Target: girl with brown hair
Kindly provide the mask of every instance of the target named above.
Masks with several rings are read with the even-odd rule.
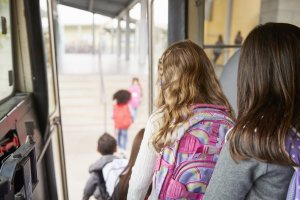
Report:
[[[130,156],[129,161],[127,165],[121,174],[120,177],[119,181],[112,195],[111,200],[126,200],[129,184],[129,180],[131,176],[132,171],[132,167],[134,166],[140,147],[144,134],[145,129],[141,129],[137,134],[133,142]]]
[[[203,170],[202,166],[189,168],[194,171],[198,171],[202,178],[205,178],[204,182],[199,182],[189,179],[189,187],[186,191],[182,191],[182,194],[190,196],[198,197],[202,196],[205,191],[206,185],[209,180],[213,170],[213,166],[218,156],[218,152],[222,146],[226,131],[233,126],[233,120],[234,116],[231,111],[231,107],[222,91],[212,65],[204,51],[196,44],[188,40],[176,43],[166,49],[159,61],[158,70],[158,74],[159,92],[157,100],[157,110],[150,117],[146,126],[145,133],[137,159],[132,171],[127,198],[131,200],[135,199],[140,200],[145,198],[146,193],[154,175],[153,188],[149,199],[165,199],[169,195],[176,199],[181,198],[180,194],[172,194],[169,182],[187,185],[187,182],[179,183],[178,180],[171,180],[178,166],[186,163],[191,164],[207,163],[212,168]],[[165,164],[169,165],[169,169],[165,169]],[[198,125],[205,129],[197,129]],[[210,147],[215,151],[210,151]],[[204,149],[208,151],[206,155]]]
[[[268,24],[258,26],[252,30],[246,39],[242,47],[238,70],[238,114],[236,125],[228,135],[228,143],[224,146],[211,181],[204,198],[206,200],[231,200],[254,199],[275,200],[286,199],[287,192],[293,172],[292,166],[298,166],[299,162],[295,163],[295,156],[299,157],[299,155],[290,155],[288,143],[294,143],[299,140],[300,118],[300,29],[293,25],[281,23],[266,23]],[[292,148],[300,148],[300,146],[291,145]]]

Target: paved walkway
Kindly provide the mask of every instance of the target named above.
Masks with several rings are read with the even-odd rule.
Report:
[[[132,140],[137,132],[146,125],[148,114],[148,90],[147,69],[138,66],[136,62],[127,62],[118,60],[114,55],[107,55],[102,57],[102,66],[104,87],[102,84],[99,71],[99,64],[97,56],[75,54],[67,55],[64,56],[64,64],[62,69],[60,69],[59,81],[62,115],[63,131],[64,137],[69,195],[70,200],[81,200],[83,188],[88,177],[88,166],[100,157],[96,151],[98,138],[102,133],[106,131],[113,134],[114,130],[112,116],[112,110],[113,104],[112,97],[113,93],[119,89],[126,89],[130,86],[132,77],[137,75],[140,79],[143,90],[143,95],[142,104],[139,110],[137,119],[128,131],[129,139],[126,154],[130,154]]]

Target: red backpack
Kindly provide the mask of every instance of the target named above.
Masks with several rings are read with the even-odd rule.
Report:
[[[132,118],[130,110],[128,104],[117,104],[115,105],[114,106],[114,111],[113,115],[115,126],[115,128],[120,129],[128,129],[129,127],[132,123]]]

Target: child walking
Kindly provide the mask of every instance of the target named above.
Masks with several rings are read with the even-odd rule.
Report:
[[[281,23],[266,23],[268,24],[258,26],[252,30],[246,39],[242,47],[238,69],[238,115],[235,127],[229,132],[228,141],[223,149],[205,196],[204,200],[241,200],[245,199],[282,200],[286,199],[290,181],[294,171],[292,166],[299,166],[299,155],[300,106],[300,29],[293,25]],[[299,195],[299,187],[292,186],[297,192]],[[292,199],[299,199],[300,195]],[[299,184],[299,177],[297,181]]]
[[[132,109],[133,119],[135,120],[137,116],[137,110],[140,105],[142,96],[142,89],[138,78],[136,77],[135,76],[132,80],[132,83],[130,87],[129,86],[129,91],[131,94],[130,104]]]
[[[132,115],[128,103],[131,97],[131,95],[129,91],[125,90],[118,90],[113,96],[113,100],[116,100],[116,103],[113,108],[113,117],[115,129],[115,131],[117,135],[117,141],[118,145],[121,149],[126,150],[127,140],[127,131],[129,127],[132,123]]]
[[[232,127],[234,118],[229,104],[221,89],[212,65],[205,53],[200,47],[188,40],[171,45],[163,54],[159,61],[158,72],[159,76],[158,81],[160,83],[159,94],[157,101],[158,110],[151,115],[147,123],[145,133],[137,159],[132,171],[127,199],[144,199],[153,176],[153,188],[149,199],[202,199],[211,176],[220,151],[222,147],[225,135],[228,129]]]
[[[114,154],[117,150],[116,139],[108,133],[104,133],[98,140],[97,150],[102,156],[94,163],[89,167],[90,176],[84,188],[84,192],[82,200],[88,200],[92,195],[96,200],[108,199],[110,195],[112,195],[113,190],[119,175],[120,175],[124,168],[127,164],[127,160],[123,159],[119,159],[118,157],[114,156]]]

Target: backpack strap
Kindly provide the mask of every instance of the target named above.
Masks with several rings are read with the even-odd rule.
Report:
[[[116,157],[112,157],[108,159],[107,159],[105,163],[102,165],[100,169],[96,171],[96,172],[98,176],[98,186],[100,194],[100,199],[101,199],[105,200],[109,198],[109,193],[107,191],[106,184],[103,173],[103,169],[107,164],[112,162],[114,159],[118,159]]]
[[[102,169],[100,170],[97,171],[97,172],[99,180],[98,185],[99,190],[100,194],[100,198],[104,200],[104,199],[108,199],[109,197],[109,195],[107,191],[105,182]]]
[[[211,108],[221,110],[228,112],[230,111],[227,107],[219,105],[209,104],[194,104],[193,107],[193,109],[198,108]]]
[[[297,174],[297,171],[295,171],[292,178],[290,183],[289,186],[287,195],[286,200],[294,200],[298,198],[296,198],[297,194],[297,189],[296,184],[297,186],[297,180],[299,180],[299,174]]]
[[[154,169],[154,171],[158,171],[159,170],[161,166],[163,166],[167,168],[172,171],[173,171],[174,167],[174,163],[171,164],[167,163],[163,158],[162,160],[162,155],[160,155],[160,158],[156,159],[156,163]]]
[[[295,128],[291,128],[288,134],[285,139],[285,149],[296,164],[299,165],[300,163],[300,159],[299,161],[300,155],[300,151],[299,153],[300,145],[300,135]],[[293,177],[290,183],[288,191],[287,200],[291,200],[300,199],[300,190],[299,192],[300,184],[300,170],[298,166],[295,170]]]

